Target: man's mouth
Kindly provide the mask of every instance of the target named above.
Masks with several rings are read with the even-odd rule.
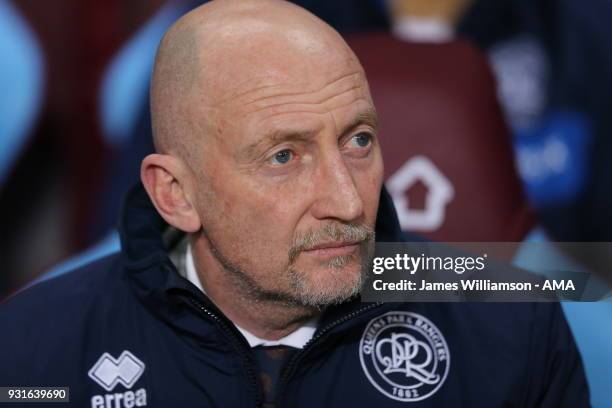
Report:
[[[302,252],[305,254],[320,257],[332,257],[345,256],[352,255],[359,247],[362,241],[345,241],[343,242],[334,242],[322,243],[314,246]]]

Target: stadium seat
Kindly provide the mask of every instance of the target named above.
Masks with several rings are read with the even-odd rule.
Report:
[[[0,73],[0,88],[2,92],[0,96],[0,188],[4,184],[23,148],[27,143],[31,132],[34,126],[42,104],[42,100],[45,74],[44,60],[38,42],[28,24],[11,2],[1,1],[0,6]]]
[[[437,240],[461,242],[520,241],[534,225],[530,209],[515,171],[510,138],[496,97],[494,81],[486,60],[482,54],[467,43],[460,41],[444,43],[410,43],[398,40],[387,34],[361,34],[348,37],[349,45],[354,49],[366,71],[375,103],[379,114],[381,143],[385,160],[386,183],[393,197],[403,229]]]

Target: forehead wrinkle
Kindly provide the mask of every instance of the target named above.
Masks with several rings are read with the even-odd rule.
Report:
[[[345,108],[358,102],[363,100],[367,105],[367,112],[361,112],[355,120],[351,121],[352,122],[343,128],[345,130],[355,126],[360,123],[364,123],[371,126],[376,130],[378,125],[378,117],[376,113],[376,110],[369,100],[363,97],[359,97],[335,108],[334,111]],[[277,116],[292,114],[297,114],[304,113],[324,116],[329,113],[333,114],[333,111],[329,112],[323,112],[316,110],[291,110],[293,111],[281,112],[276,112],[261,118],[260,123],[270,120]],[[363,114],[368,115],[368,117],[359,117]]]
[[[308,95],[320,92],[333,86],[337,83],[342,81],[346,79],[351,79],[351,77],[356,80],[360,73],[359,71],[346,74],[341,76],[328,82],[323,85],[318,89],[308,91],[296,92],[288,92],[280,94],[263,95],[247,101],[244,101],[246,105],[266,100],[266,99],[285,96],[289,96]],[[252,92],[247,92],[244,96],[248,95],[248,94]],[[258,90],[254,90],[252,91],[254,93]],[[295,85],[299,87],[299,84]]]
[[[328,113],[319,109],[304,109],[292,110],[286,109],[288,110],[283,110],[271,112],[271,113],[261,117],[260,122],[263,122],[277,116],[289,114],[296,114],[303,113],[320,115],[324,115]],[[362,101],[366,102],[370,106],[372,106],[370,101],[366,98],[361,95],[344,104],[334,107],[334,110],[337,110],[345,108],[357,102]],[[291,105],[285,104],[284,106],[291,107]],[[312,106],[316,104],[307,104]],[[294,106],[298,104],[292,104]]]
[[[239,99],[251,93],[260,91],[271,88],[276,88],[284,86],[284,84],[275,83],[273,84],[264,84],[258,87],[253,89],[249,89],[242,91],[238,91],[234,90],[234,93],[229,92],[230,94],[224,98],[220,98],[216,105],[222,105],[234,99]],[[251,84],[255,79],[250,78],[243,81],[236,85],[236,89],[240,89],[242,87],[246,84]]]
[[[356,84],[348,89],[342,91],[342,92],[321,97],[321,99],[316,100],[312,101],[294,102],[289,102],[281,100],[275,103],[257,107],[251,110],[247,110],[246,113],[249,114],[257,113],[269,109],[273,109],[285,106],[289,107],[294,106],[313,106],[329,104],[334,99],[343,97],[348,93],[361,89],[361,84]],[[282,99],[287,98],[284,96],[278,96],[278,99]],[[360,95],[361,95],[361,92],[356,92]],[[301,93],[296,95],[302,95]]]

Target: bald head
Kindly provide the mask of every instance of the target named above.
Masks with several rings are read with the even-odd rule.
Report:
[[[157,153],[145,157],[141,167],[141,180],[157,210],[167,223],[192,235],[194,252],[206,292],[231,310],[236,299],[243,299],[247,304],[294,305],[300,319],[313,311],[309,307],[331,304],[353,296],[360,289],[362,266],[368,262],[383,173],[382,157],[376,135],[376,116],[365,77],[359,62],[338,33],[310,13],[290,3],[277,0],[215,0],[191,12],[179,20],[164,37],[158,51],[151,87],[152,122]],[[300,256],[300,250],[337,241],[344,250],[315,252]],[[247,308],[238,307],[234,318]],[[278,311],[259,315],[279,315]],[[250,324],[251,318],[238,323]]]
[[[269,87],[271,93],[279,83],[312,84],[328,80],[323,77],[329,72],[349,65],[349,71],[354,72],[361,69],[355,57],[338,33],[318,18],[292,3],[276,0],[215,0],[195,9],[178,20],[166,33],[158,49],[151,86],[151,107],[154,142],[157,152],[178,156],[190,161],[203,153],[197,148],[203,138],[211,135],[218,136],[225,128],[220,119],[219,111],[251,90]]]

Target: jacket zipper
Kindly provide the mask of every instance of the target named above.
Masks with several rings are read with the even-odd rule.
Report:
[[[192,297],[188,299],[202,312],[215,321],[231,342],[234,347],[242,357],[249,382],[255,396],[255,407],[260,407],[262,402],[261,390],[257,378],[256,373],[254,372],[249,353],[245,351],[245,347],[240,343],[235,334],[225,321],[207,308],[200,302]]]
[[[276,407],[278,408],[284,396],[288,381],[295,371],[298,365],[309,351],[313,348],[313,345],[327,335],[335,327],[365,312],[383,305],[383,302],[377,302],[361,308],[346,315],[332,322],[325,326],[320,330],[305,344],[304,348],[293,357],[283,371],[279,384],[276,401]]]

